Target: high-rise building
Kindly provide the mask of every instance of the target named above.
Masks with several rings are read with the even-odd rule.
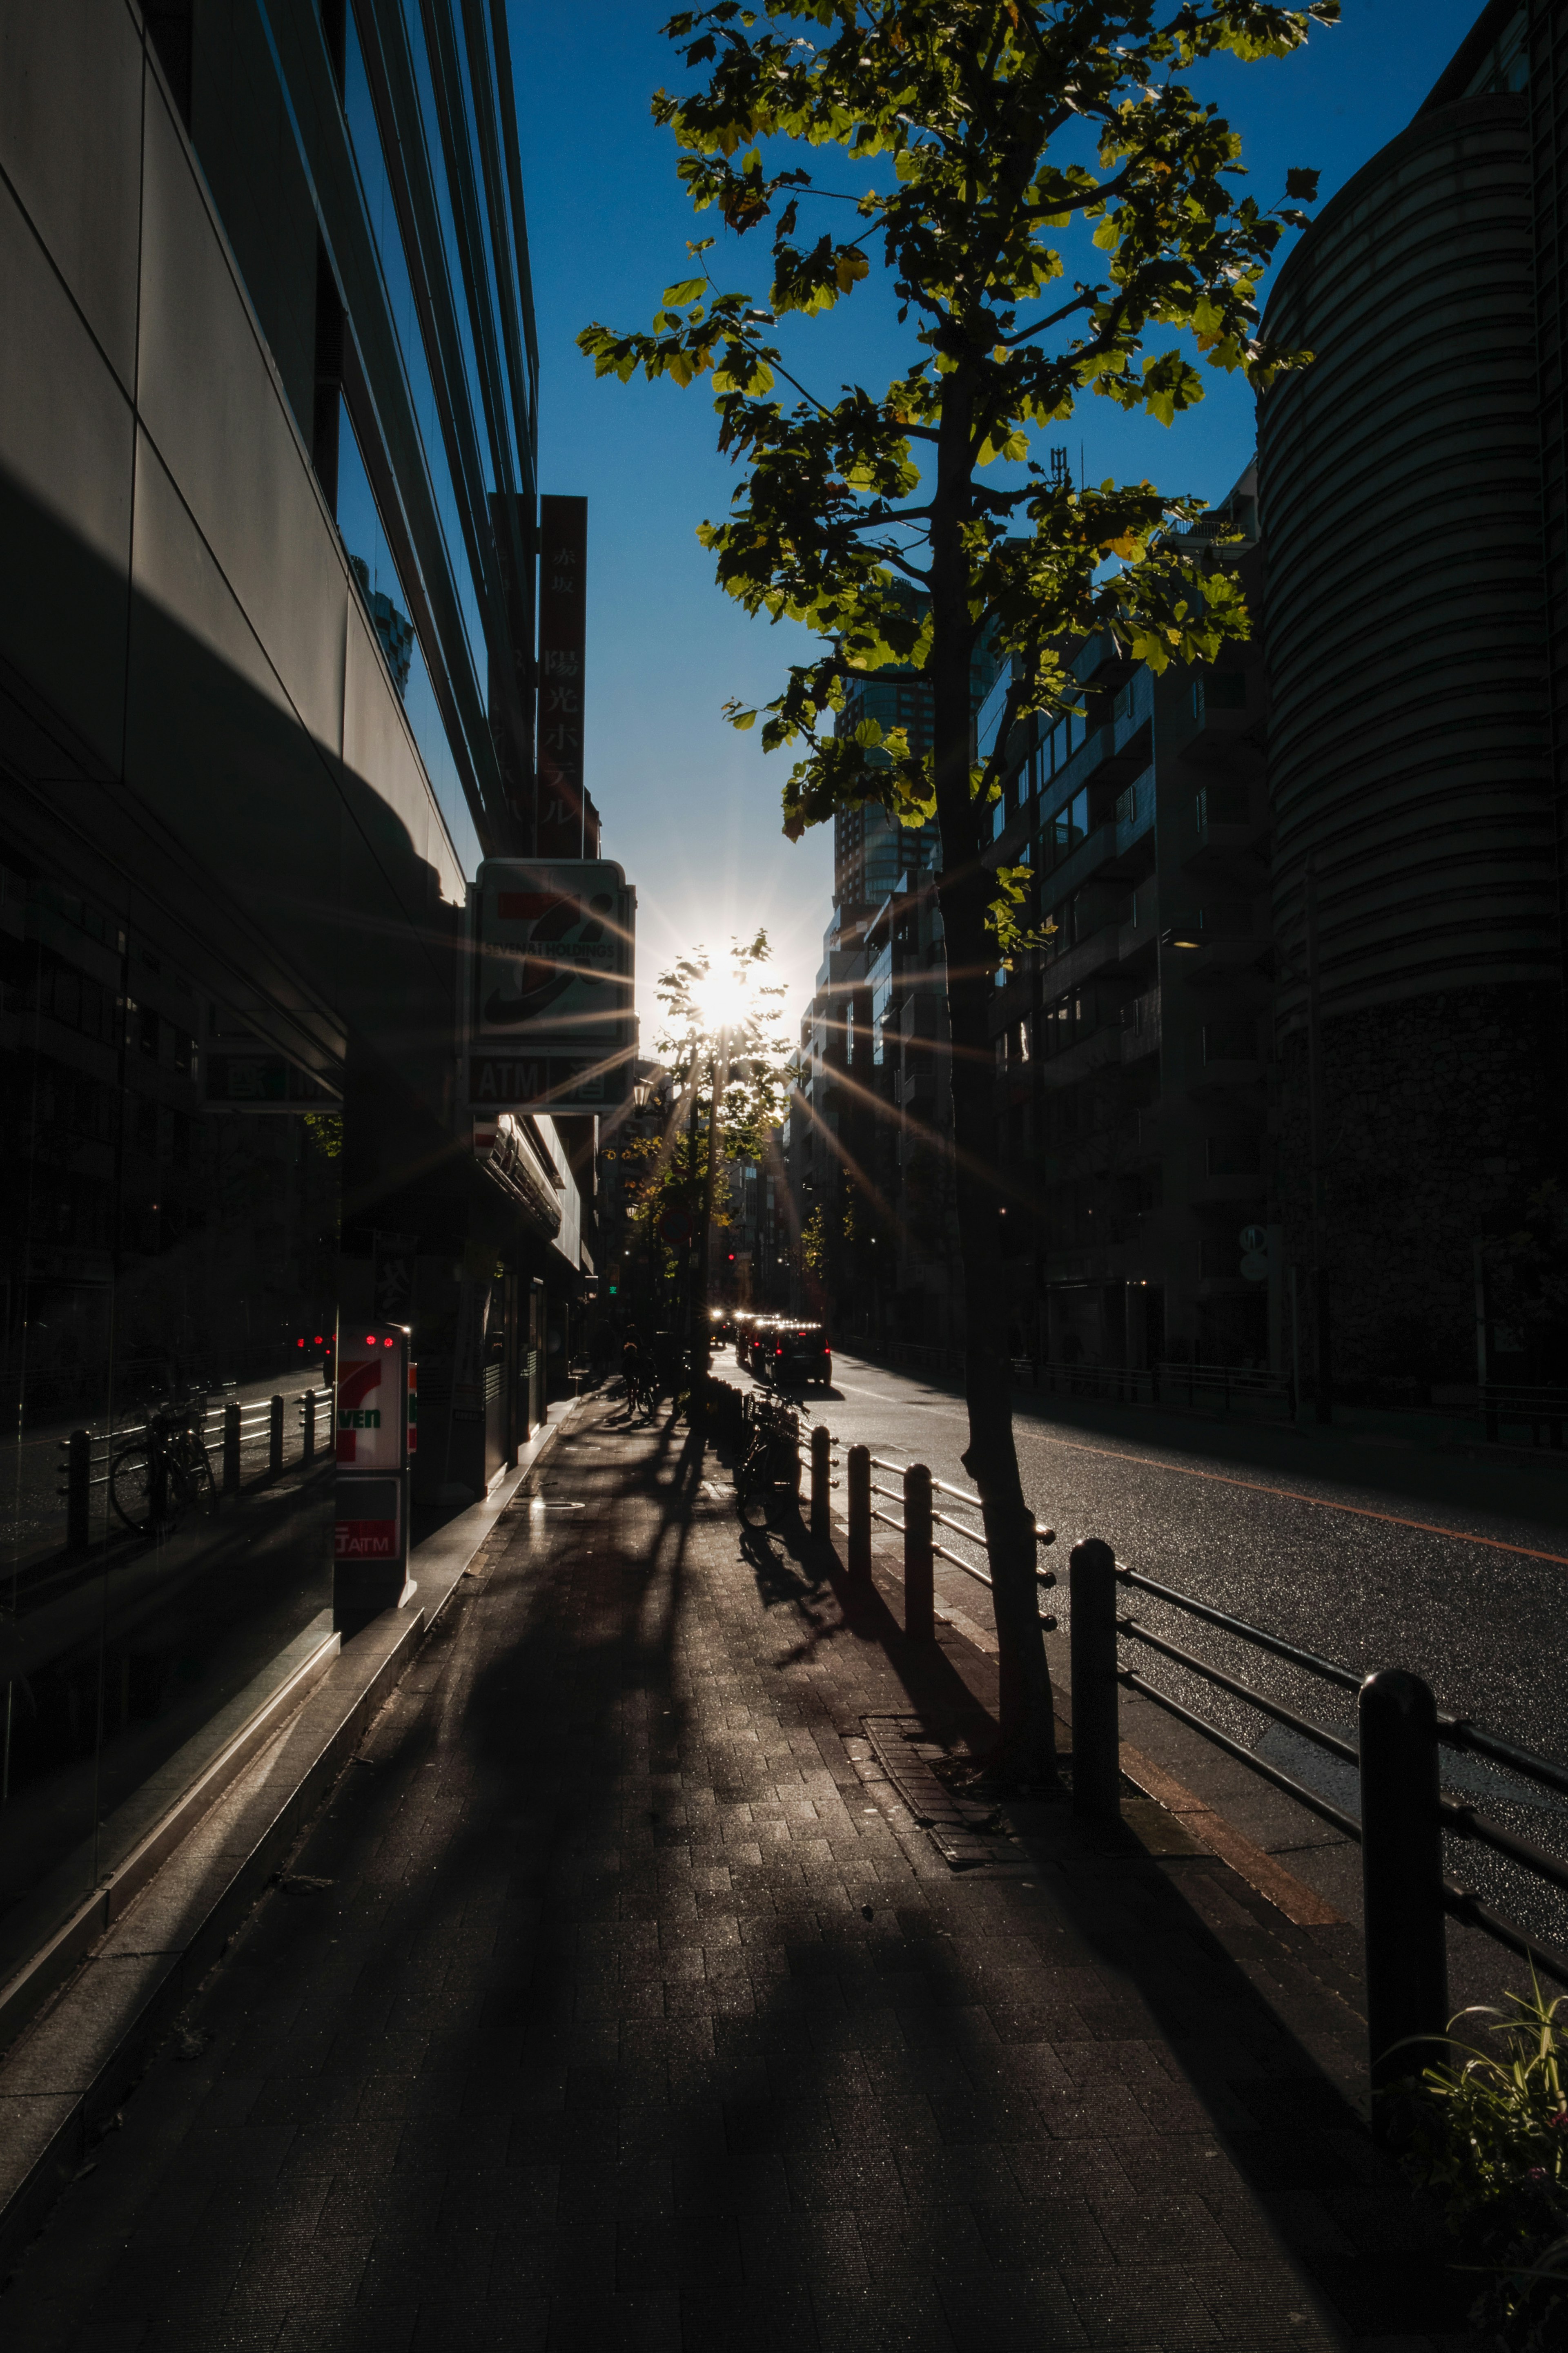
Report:
[[[0,0],[0,1113],[5,1124],[0,1355],[7,1450],[0,1534],[0,1983],[54,1937],[289,1661],[313,1657],[334,1626],[333,1490],[327,1414],[337,1313],[412,1324],[423,1406],[416,1495],[481,1493],[544,1406],[540,1367],[565,1365],[592,1234],[568,1148],[550,1120],[517,1121],[479,1157],[458,1090],[466,892],[479,853],[531,847],[536,365],[506,8],[439,0]]]
[[[1540,1187],[1563,1173],[1563,1030],[1560,827],[1563,769],[1563,315],[1557,227],[1563,94],[1561,9],[1489,5],[1411,123],[1335,195],[1285,261],[1268,305],[1269,332],[1317,353],[1312,366],[1278,381],[1260,404],[1259,478],[1268,561],[1263,611],[1269,680],[1274,925],[1279,950],[1279,1199],[1290,1256],[1316,1269],[1331,1379],[1391,1405],[1476,1380],[1476,1263],[1524,1228]],[[1558,1337],[1511,1318],[1491,1339],[1515,1377],[1552,1378]]]

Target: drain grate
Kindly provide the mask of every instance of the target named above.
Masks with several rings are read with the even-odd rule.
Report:
[[[951,1869],[967,1872],[982,1867],[1023,1874],[1034,1868],[1027,1852],[997,1806],[968,1799],[948,1788],[932,1767],[947,1760],[950,1752],[916,1716],[879,1715],[862,1717],[868,1756],[855,1759],[863,1781],[874,1783],[873,1765],[890,1785]]]

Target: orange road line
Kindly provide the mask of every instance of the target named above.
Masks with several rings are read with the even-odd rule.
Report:
[[[1076,1451],[1158,1469],[1177,1475],[1194,1476],[1245,1489],[1403,1526],[1568,1567],[1568,1558],[1434,1524],[1422,1523],[1396,1514],[1348,1504],[1204,1470],[1162,1462],[1153,1458],[1131,1456],[1115,1450],[1103,1449],[1050,1437],[1045,1441]]]

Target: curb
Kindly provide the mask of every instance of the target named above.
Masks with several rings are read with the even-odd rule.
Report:
[[[181,2008],[218,1958],[358,1746],[366,1725],[418,1655],[515,1492],[575,1413],[576,1400],[568,1400],[489,1495],[417,1547],[410,1567],[425,1571],[414,1607],[379,1618],[339,1648],[334,1635],[309,1662],[316,1671],[303,1697],[282,1722],[275,1710],[246,1728],[219,1761],[234,1767],[226,1785],[198,1807],[199,1783],[145,1842],[157,1852],[133,1891],[111,1906],[102,1892],[89,1908],[104,1916],[94,1944],[71,1950],[68,1976],[0,2062],[0,2282],[8,2274],[62,2190],[77,2177]],[[51,1940],[51,1951],[79,1925],[73,1920]]]

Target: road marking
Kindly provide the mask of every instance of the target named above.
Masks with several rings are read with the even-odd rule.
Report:
[[[1128,1455],[1119,1451],[1089,1446],[1047,1435],[1037,1424],[1029,1425],[1033,1434],[1045,1443],[1164,1471],[1175,1475],[1193,1476],[1357,1516],[1369,1517],[1378,1521],[1543,1561],[1552,1565],[1568,1567],[1568,1557],[1437,1525],[1418,1522],[1405,1516],[1349,1504],[1193,1467],[1161,1462],[1155,1459]],[[947,1409],[952,1419],[965,1419],[962,1409]],[[925,1410],[942,1411],[945,1409],[918,1401]],[[884,1396],[886,1392],[862,1388],[862,1394]]]

